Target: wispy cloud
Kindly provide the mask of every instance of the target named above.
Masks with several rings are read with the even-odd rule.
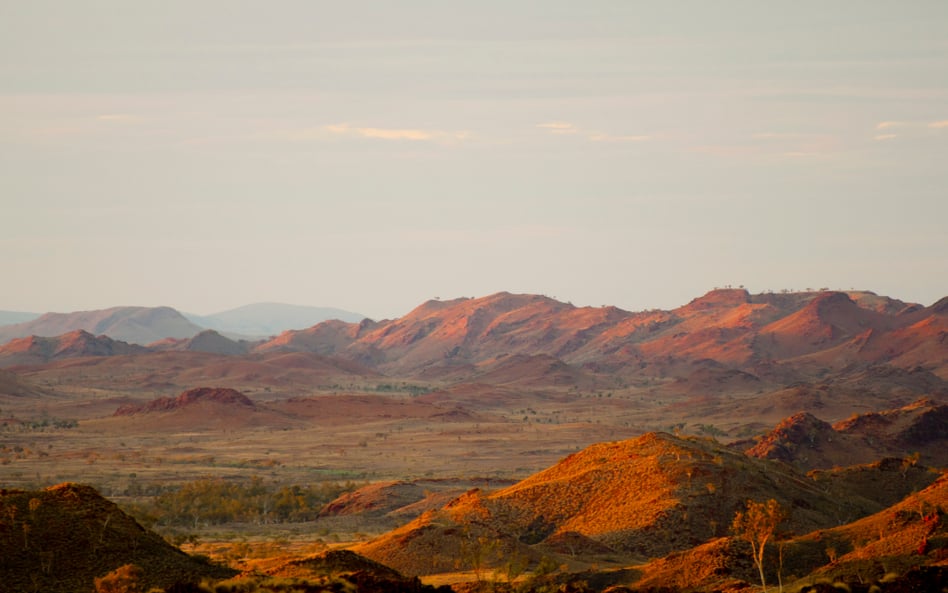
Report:
[[[536,127],[547,130],[549,133],[557,135],[578,134],[580,130],[572,123],[559,121],[537,124]]]
[[[874,135],[874,140],[881,141],[890,140],[894,138],[902,136],[911,137],[919,137],[932,133],[937,130],[948,129],[948,120],[942,120],[929,122],[904,120],[902,121],[883,121],[876,124],[875,129],[880,132],[886,132]]]
[[[894,121],[882,121],[877,124],[876,127],[877,130],[882,130],[891,129],[904,126],[906,125],[906,122]]]
[[[948,120],[942,120],[938,121],[929,122],[915,121],[887,121],[879,122],[876,126],[876,130],[886,130],[899,128],[904,129],[915,129],[919,130],[924,128],[939,129],[948,128]]]
[[[342,136],[350,136],[373,139],[386,140],[424,142],[453,142],[462,141],[470,138],[471,134],[466,131],[450,131],[426,129],[397,128],[359,127],[343,123],[325,126],[324,129],[331,134]]]
[[[559,121],[555,121],[536,124],[537,128],[543,129],[554,135],[568,135],[579,136],[591,142],[611,142],[615,143],[628,142],[642,142],[652,140],[654,137],[647,135],[620,135],[607,133],[595,130],[586,130],[576,125],[569,122]]]

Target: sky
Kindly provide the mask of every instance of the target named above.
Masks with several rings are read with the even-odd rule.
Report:
[[[34,0],[0,5],[0,309],[32,312],[88,310],[119,305],[169,306],[203,315],[261,301],[337,307],[381,319],[401,316],[428,299],[482,296],[500,291],[543,294],[579,305],[613,305],[628,310],[677,307],[718,286],[745,286],[753,292],[808,288],[863,289],[927,305],[948,294],[948,3],[941,0],[812,2],[706,1],[319,1],[165,0],[161,2]]]

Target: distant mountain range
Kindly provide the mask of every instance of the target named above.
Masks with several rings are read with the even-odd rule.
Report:
[[[256,303],[205,316],[201,316],[188,313],[183,313],[190,321],[202,327],[224,333],[255,337],[263,337],[272,336],[293,329],[304,329],[325,321],[334,319],[349,322],[358,322],[365,318],[364,315],[336,308],[295,305],[276,303]]]
[[[0,368],[41,364],[71,358],[167,353],[206,353],[254,364],[283,355],[306,354],[361,375],[368,373],[450,385],[487,384],[519,391],[551,388],[585,390],[659,386],[668,394],[762,394],[751,415],[777,418],[835,402],[841,406],[871,398],[908,403],[901,397],[948,396],[948,297],[927,307],[869,293],[824,291],[753,295],[744,290],[726,289],[710,292],[677,309],[630,312],[613,307],[578,307],[539,295],[499,293],[485,297],[426,302],[397,320],[347,322],[333,319],[264,339],[236,339],[213,329],[204,330],[171,308],[120,308],[68,315],[48,314],[33,321],[0,328]],[[248,306],[245,328],[262,327],[268,310],[278,319],[281,305]],[[282,318],[286,324],[305,311],[291,307]],[[242,319],[235,311],[222,318]]]
[[[23,338],[31,336],[50,337],[58,336],[79,330],[85,331],[97,336],[104,335],[116,340],[139,344],[145,344],[167,338],[187,338],[199,333],[202,328],[190,322],[174,309],[167,307],[114,307],[108,309],[68,313],[47,313],[33,320],[11,325],[0,327],[0,343],[4,343],[16,338]]]
[[[65,313],[47,313],[42,315],[33,313],[0,311],[0,345],[15,339],[33,336],[54,337],[80,330],[99,336],[106,336],[114,340],[143,345],[169,339],[179,340],[193,338],[208,328],[234,338],[261,339],[290,330],[307,328],[325,320],[336,319],[348,322],[357,322],[363,319],[363,315],[339,309],[270,303],[257,303],[206,316],[183,314],[170,307],[116,307],[100,310]]]
[[[689,374],[713,375],[722,380],[754,380],[771,376],[784,383],[800,370],[805,377],[816,367],[839,369],[852,364],[884,363],[909,370],[919,365],[936,374],[948,373],[948,297],[927,308],[866,292],[843,293],[834,291],[752,295],[743,289],[714,290],[677,309],[633,313],[612,307],[577,307],[542,296],[499,293],[481,298],[426,302],[398,320],[352,324],[325,322],[304,330],[290,331],[256,347],[257,352],[304,351],[349,358],[391,374],[446,378],[460,374],[474,376],[502,371],[512,380],[529,376],[533,365],[560,365],[578,381],[577,373],[608,373],[622,377],[646,374],[686,378]],[[746,374],[733,375],[735,368]]]

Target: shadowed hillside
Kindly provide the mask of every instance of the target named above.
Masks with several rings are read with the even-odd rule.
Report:
[[[0,589],[7,591],[35,591],[70,593],[93,590],[93,580],[127,564],[133,564],[142,569],[141,585],[145,588],[170,586],[178,582],[198,582],[204,578],[225,578],[235,573],[229,569],[215,566],[191,557],[168,544],[159,536],[146,530],[112,503],[102,497],[92,488],[75,484],[62,484],[39,491],[0,490],[0,544],[4,552],[0,556]]]
[[[928,564],[943,565],[948,557],[948,534],[943,512],[948,508],[948,475],[942,474],[933,484],[884,510],[848,524],[814,532],[791,539],[786,544],[784,569],[788,575],[812,575],[806,579],[811,582],[821,578],[836,579],[865,583],[892,581],[896,582],[914,567]],[[926,591],[938,590],[929,587],[937,581],[932,580],[920,588],[909,590]]]

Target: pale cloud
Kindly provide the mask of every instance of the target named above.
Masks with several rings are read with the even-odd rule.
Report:
[[[906,135],[910,137],[917,137],[925,134],[927,130],[935,130],[948,129],[948,120],[940,120],[931,122],[913,121],[886,121],[880,122],[874,127],[878,131],[886,131],[889,133],[884,133],[874,136],[874,140],[889,140],[895,138],[896,134],[891,132],[898,130],[900,135]]]
[[[895,121],[885,121],[879,122],[876,126],[876,130],[881,130],[890,129],[906,125],[905,122]]]
[[[434,139],[434,134],[428,131],[415,129],[395,129],[373,128],[356,128],[352,131],[359,135],[368,138],[375,138],[387,140],[399,140],[428,141]]]
[[[941,121],[927,122],[929,123],[918,121],[885,121],[881,122],[876,125],[877,130],[895,129],[895,128],[919,130],[924,128],[937,129],[941,129],[948,128],[948,120],[939,120]]]
[[[325,126],[325,130],[333,135],[352,136],[371,139],[390,140],[403,140],[419,142],[453,142],[466,140],[472,136],[468,131],[453,131],[399,128],[357,127],[344,123]]]
[[[536,127],[547,130],[549,133],[559,135],[575,134],[579,133],[579,130],[573,123],[558,121],[537,124]]]
[[[652,140],[652,136],[646,135],[616,135],[594,130],[585,130],[569,122],[557,121],[538,124],[535,127],[547,130],[550,134],[559,135],[581,135],[587,140],[593,142],[612,142],[616,143],[625,142],[640,142]]]

